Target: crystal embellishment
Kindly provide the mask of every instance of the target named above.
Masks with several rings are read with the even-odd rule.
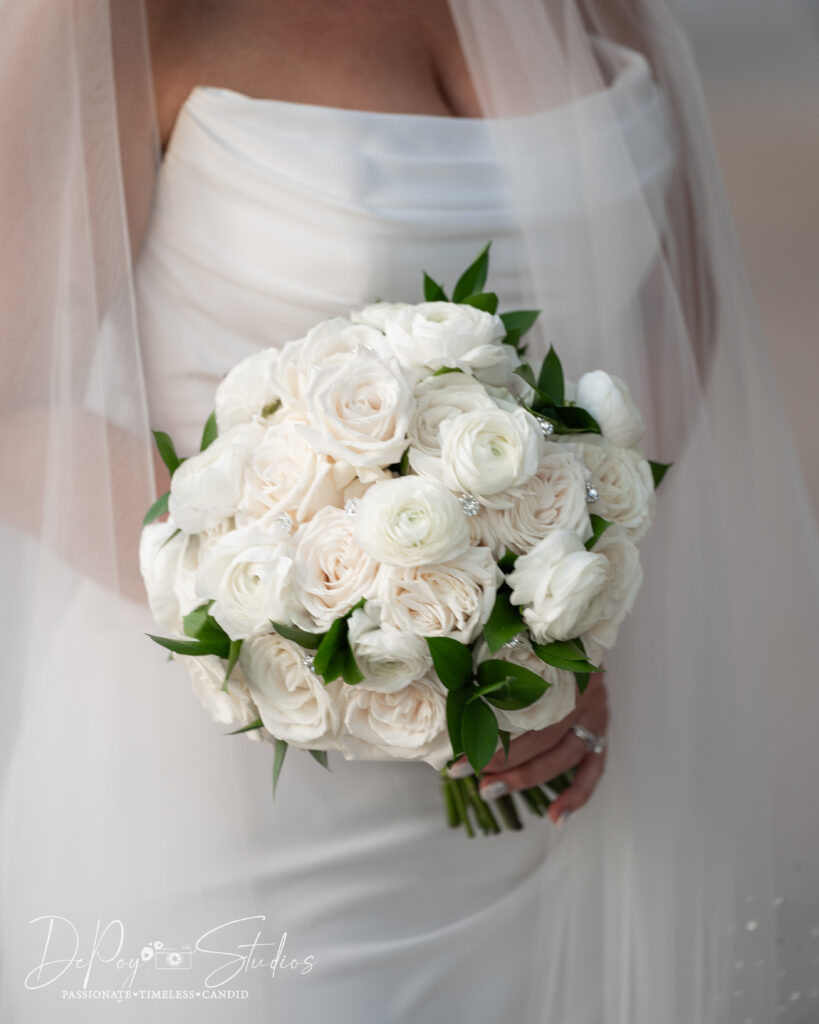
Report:
[[[311,654],[306,653],[302,655],[302,663],[308,671],[314,672],[314,665],[315,657]]]
[[[286,512],[279,512],[274,515],[271,520],[274,526],[283,532],[288,534],[291,530],[293,525],[293,520],[290,514]]]
[[[590,504],[596,503],[599,499],[599,493],[597,488],[592,483],[586,483],[586,501]]]
[[[553,424],[549,421],[543,418],[539,418],[539,423],[543,436],[547,438],[553,435],[555,429]]]
[[[358,510],[360,499],[356,497],[346,500],[344,507],[344,512],[347,517],[351,519],[355,518]]]
[[[468,518],[473,518],[479,514],[481,506],[478,500],[471,494],[465,493],[460,495],[458,499],[462,510]]]

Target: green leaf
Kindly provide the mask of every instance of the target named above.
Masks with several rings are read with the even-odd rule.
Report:
[[[526,382],[530,387],[537,391],[537,385],[531,365],[523,361],[513,372]]]
[[[588,674],[575,673],[575,678],[579,694],[583,694],[589,681],[590,675]]]
[[[320,765],[329,771],[331,771],[328,762],[328,752],[325,750],[316,750],[310,749],[308,752]]]
[[[456,367],[450,367],[446,366],[440,368],[434,372],[431,376],[436,377],[452,373],[461,373],[463,372],[460,368]]]
[[[446,704],[446,713],[448,733],[453,750],[453,756],[458,757],[464,751],[461,724],[464,710],[469,698],[469,688],[464,687],[450,690],[447,695]]]
[[[473,667],[472,654],[469,647],[452,638],[444,637],[425,637],[438,678],[449,691],[461,688],[470,682],[473,676]]]
[[[353,685],[362,681],[364,677],[357,664],[348,640],[348,620],[355,608],[362,606],[363,601],[359,601],[357,605],[345,615],[335,620],[317,647],[313,667],[315,672],[324,678],[325,683],[329,683],[341,676],[347,684]]]
[[[263,728],[263,723],[261,719],[257,719],[252,722],[227,734],[228,735],[236,735]]]
[[[591,514],[590,518],[593,532],[591,537],[584,543],[587,550],[591,551],[594,547],[599,539],[612,523],[599,515]]]
[[[549,351],[542,364],[537,383],[537,388],[551,397],[556,405],[562,406],[565,399],[565,393],[564,376],[561,361],[551,345]]]
[[[505,575],[511,573],[514,568],[518,555],[507,548],[505,553],[498,562],[498,566]]]
[[[424,298],[426,302],[439,301],[448,301],[444,289],[424,271],[423,279],[424,291]]]
[[[602,434],[600,426],[590,413],[578,406],[561,406],[556,409],[554,416],[557,420],[556,433],[593,433]]]
[[[480,702],[468,703],[463,712],[461,728],[465,753],[476,774],[480,773],[492,757],[497,746],[499,734],[497,719],[491,707],[481,700]]]
[[[496,293],[490,292],[484,292],[478,294],[472,295],[462,300],[463,304],[467,304],[491,314],[496,314],[498,306],[498,297]]]
[[[500,318],[504,324],[507,332],[506,343],[515,345],[534,325],[540,314],[540,310],[518,310],[500,314]]]
[[[209,609],[213,602],[209,601],[195,609],[183,618],[183,628],[186,635],[204,644],[225,651],[223,657],[230,658],[232,647],[232,641],[228,635],[209,613]]]
[[[228,660],[222,688],[223,691],[228,692],[228,687],[229,679],[238,660],[243,641],[241,640],[231,640],[229,649]]]
[[[668,471],[673,464],[663,464],[649,460],[649,463],[653,478],[655,490],[657,489]]]
[[[307,649],[314,650],[319,647],[326,634],[320,634],[308,632],[297,627],[271,621],[275,632],[284,638],[289,640]]]
[[[517,710],[529,706],[541,697],[551,685],[548,681],[534,672],[519,665],[498,659],[482,662],[478,667],[478,681],[482,686],[497,682],[506,684],[488,694],[487,699],[492,704],[504,710]]]
[[[262,417],[268,417],[273,415],[281,407],[282,403],[280,399],[276,399],[263,406],[261,413]]]
[[[507,584],[502,584],[498,589],[495,602],[489,617],[483,629],[484,638],[491,651],[496,651],[520,633],[526,628],[519,608],[511,603],[511,591]]]
[[[404,451],[401,458],[398,471],[401,476],[405,476],[409,474],[410,469],[409,460],[409,453],[410,449],[408,446]]]
[[[155,636],[150,634],[146,634],[157,644],[174,653],[193,656],[202,656],[212,654],[227,659],[229,655],[229,640],[223,643],[209,642],[204,642],[197,640],[189,640],[185,641]]]
[[[567,657],[560,644],[545,644],[533,643],[533,648],[537,656],[546,663],[554,667],[575,673],[588,674],[599,671],[598,667],[593,665],[584,658],[582,660],[575,657]]]
[[[508,761],[510,740],[510,731],[499,729],[499,735],[507,761]]]
[[[158,451],[163,462],[171,475],[171,477],[182,461],[177,454],[172,440],[168,434],[162,431],[152,431]]]
[[[200,451],[205,451],[216,438],[218,434],[215,411],[210,414],[207,420],[204,427],[200,445]]]
[[[160,546],[159,550],[161,550],[177,536],[182,532],[181,529],[177,528],[166,538]]]
[[[490,241],[481,251],[475,260],[460,277],[454,289],[452,299],[453,303],[461,303],[468,297],[482,292],[485,284],[488,272]]]
[[[276,789],[279,777],[288,747],[287,741],[277,738],[275,741],[272,774],[272,789],[273,797],[275,800]]]
[[[143,520],[143,525],[148,525],[167,513],[168,511],[168,502],[170,495],[170,491],[167,491],[154,502],[146,514]]]

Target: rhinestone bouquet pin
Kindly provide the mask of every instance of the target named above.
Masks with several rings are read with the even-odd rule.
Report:
[[[273,794],[289,747],[302,748],[326,768],[331,750],[348,760],[424,761],[439,771],[448,822],[472,835],[522,827],[521,809],[541,816],[571,776],[494,800],[482,800],[475,778],[522,733],[551,726],[570,715],[635,600],[642,576],[637,544],[648,529],[656,506],[655,490],[668,466],[649,461],[638,447],[645,427],[624,382],[598,369],[569,382],[553,348],[536,367],[527,359],[525,337],[538,321],[538,311],[498,312],[498,296],[486,290],[489,244],[447,294],[425,273],[423,303],[381,302],[317,324],[301,339],[257,352],[229,370],[215,389],[214,411],[204,426],[200,451],[181,459],[167,433],[153,432],[172,484],[146,514],[139,556],[151,610],[164,635],[151,637],[188,671],[195,693],[216,721],[249,738],[272,744]],[[447,768],[465,756],[476,776],[454,779]]]

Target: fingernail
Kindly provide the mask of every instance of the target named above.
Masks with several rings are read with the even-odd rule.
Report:
[[[483,800],[487,800],[496,799],[504,795],[508,792],[508,787],[507,783],[501,780],[497,780],[486,785],[479,790],[480,795]]]
[[[558,827],[562,827],[566,822],[571,815],[571,811],[565,809],[555,821],[554,824]]]
[[[461,779],[473,774],[473,769],[469,761],[461,761],[456,763],[448,769],[449,776],[454,779]]]

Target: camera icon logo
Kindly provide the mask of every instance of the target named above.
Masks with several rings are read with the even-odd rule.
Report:
[[[190,946],[184,946],[178,949],[166,946],[160,941],[156,941],[144,947],[141,953],[141,959],[145,962],[153,960],[156,968],[162,970],[183,970],[192,968],[192,951]]]

